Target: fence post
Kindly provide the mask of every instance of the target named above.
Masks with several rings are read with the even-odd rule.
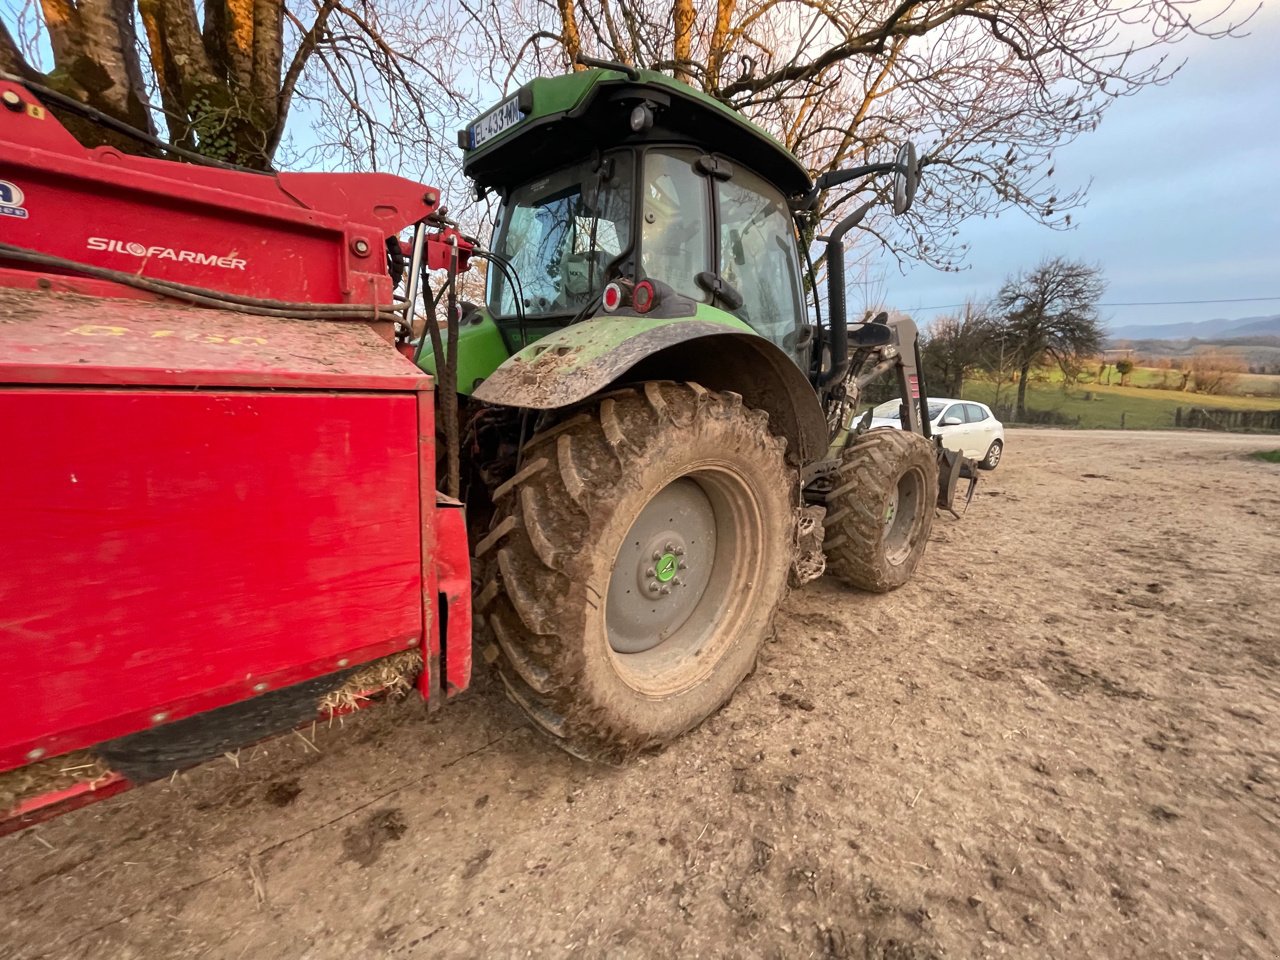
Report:
[[[1174,423],[1175,427],[1182,427],[1182,407],[1175,408]]]
[[[1122,411],[1120,421],[1120,429],[1125,429],[1126,413]]]

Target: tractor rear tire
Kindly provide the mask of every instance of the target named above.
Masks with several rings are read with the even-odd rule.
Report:
[[[785,463],[785,441],[770,432],[766,413],[745,407],[737,394],[711,392],[695,384],[651,382],[606,396],[533,437],[523,449],[520,470],[494,492],[495,513],[490,533],[475,549],[486,570],[478,601],[495,639],[488,652],[511,699],[565,750],[587,759],[614,761],[666,744],[720,708],[752,669],[786,589],[795,536],[799,474]]]
[[[830,572],[849,585],[872,592],[886,592],[904,584],[914,573],[925,550],[933,520],[938,487],[938,467],[933,445],[919,435],[893,428],[879,428],[861,434],[842,453],[838,484],[828,495],[824,545]]]

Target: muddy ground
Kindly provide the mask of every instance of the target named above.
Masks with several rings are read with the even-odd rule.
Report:
[[[891,596],[855,595],[824,579],[789,598],[757,671],[722,712],[664,753],[614,770],[566,757],[531,732],[486,679],[447,711],[431,716],[409,701],[316,732],[314,749],[296,734],[0,841],[0,957],[288,958],[541,956],[936,957],[1274,957],[1280,954],[1280,468],[1241,456],[1278,440],[1214,435],[1018,431],[962,523],[940,518],[920,576]]]

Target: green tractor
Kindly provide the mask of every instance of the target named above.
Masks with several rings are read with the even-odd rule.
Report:
[[[477,620],[492,631],[487,653],[513,702],[564,748],[582,757],[612,760],[669,742],[721,707],[752,669],[788,587],[827,571],[856,588],[884,592],[905,583],[921,560],[937,505],[950,508],[962,462],[930,440],[915,328],[910,321],[847,323],[841,239],[871,207],[863,204],[828,237],[829,317],[810,317],[813,268],[799,242],[820,188],[890,174],[897,214],[910,206],[918,175],[914,151],[906,146],[894,161],[826,175],[818,185],[783,146],[728,107],[662,74],[591,60],[592,69],[530,82],[458,134],[467,176],[501,204],[491,246],[484,305],[450,308],[446,338],[421,336],[418,361],[454,396],[441,398],[442,447],[474,525]],[[861,390],[871,379],[893,371],[898,377],[903,430],[870,430],[852,420]]]

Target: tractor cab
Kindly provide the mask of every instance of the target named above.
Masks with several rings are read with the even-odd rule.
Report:
[[[500,267],[489,271],[486,304],[494,322],[521,346],[555,328],[599,314],[735,321],[777,346],[803,369],[809,365],[804,288],[790,204],[812,188],[807,172],[789,152],[760,129],[714,100],[662,74],[628,69],[592,69],[533,81],[460,133],[465,171],[480,191],[501,199],[491,253]]]

